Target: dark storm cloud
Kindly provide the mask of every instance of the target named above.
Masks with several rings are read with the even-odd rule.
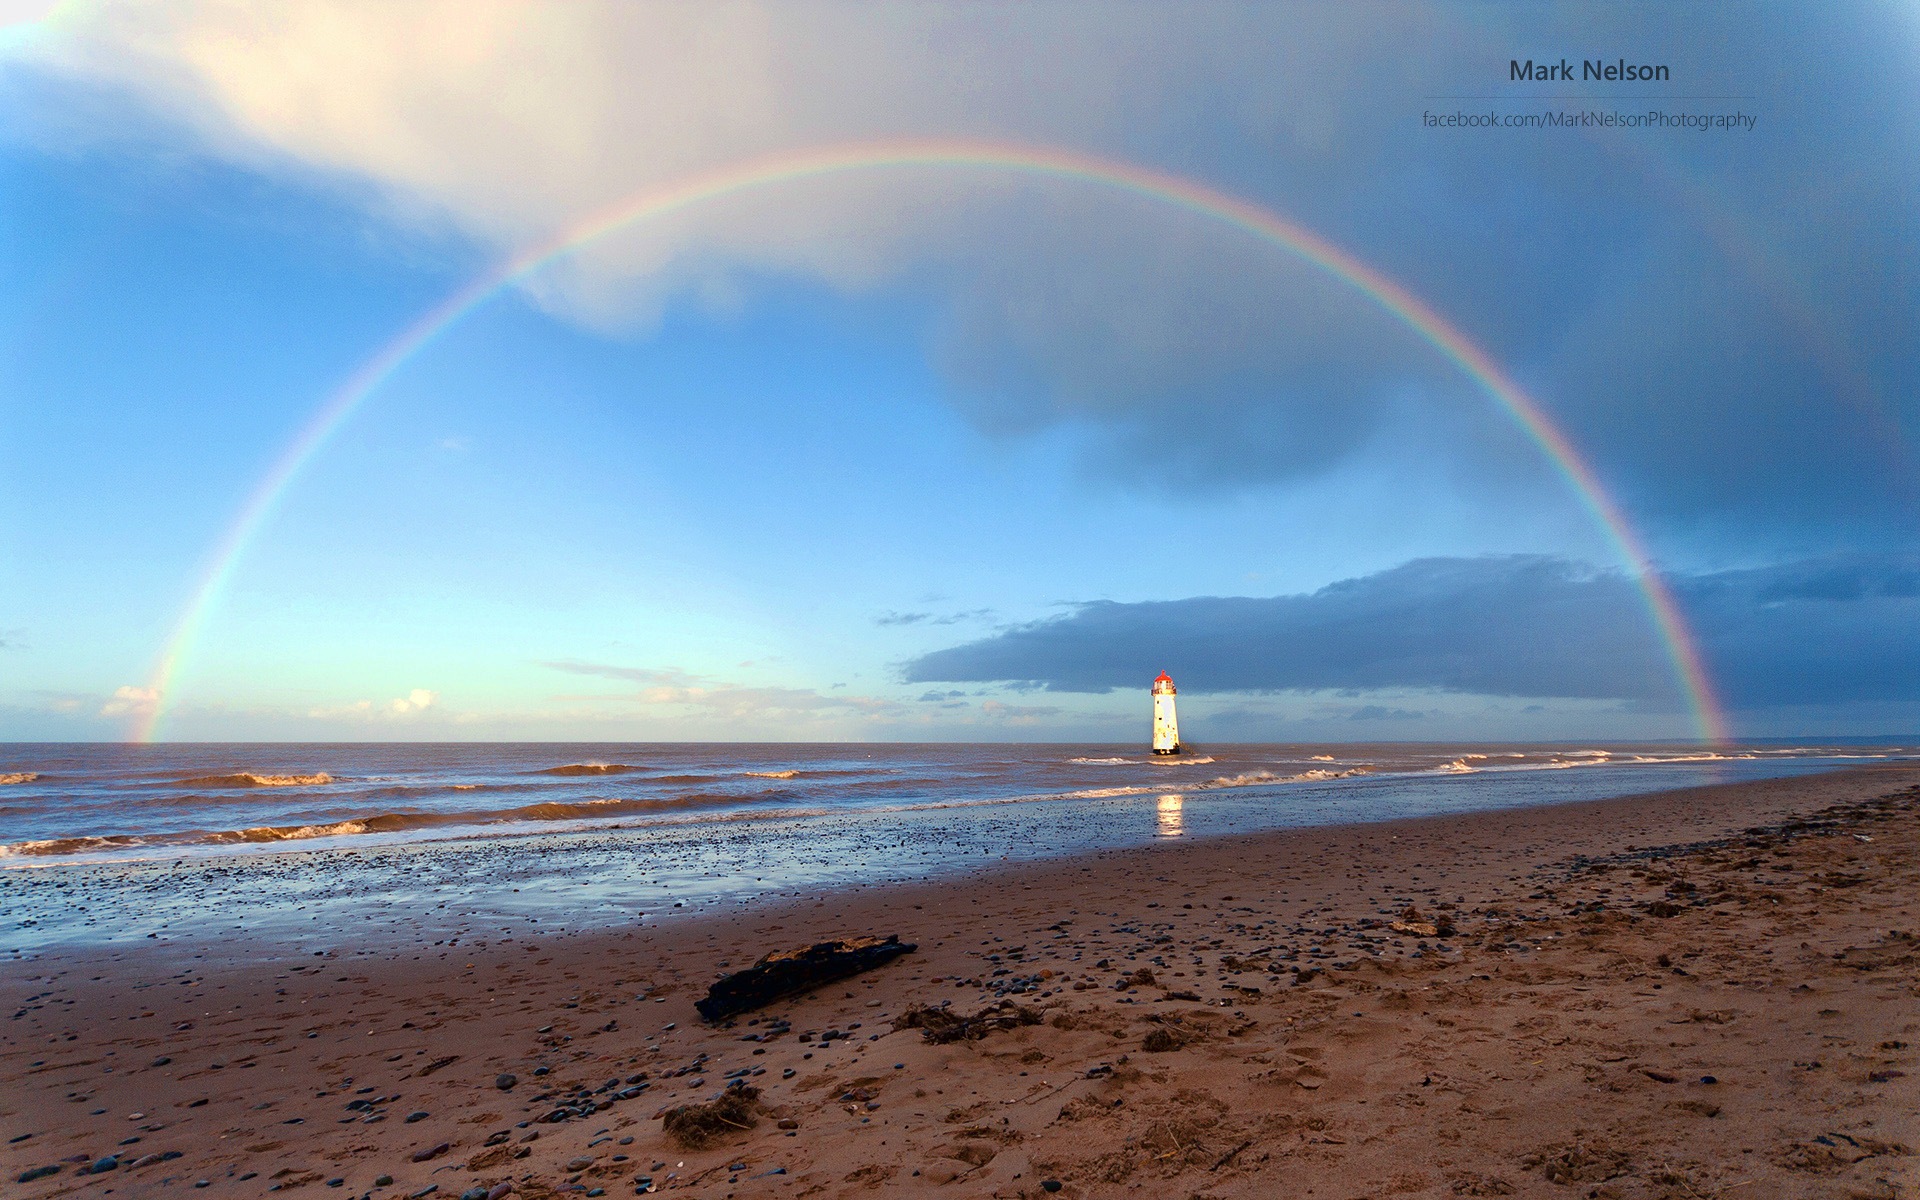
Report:
[[[1340,39],[1310,18],[1301,42],[1339,45],[1323,62],[1294,62],[1286,84],[1249,77],[1250,57],[1226,53],[1206,85],[1239,92],[1199,144],[1158,158],[1299,219],[1401,281],[1492,354],[1553,413],[1634,511],[1661,533],[1726,538],[1789,555],[1819,546],[1910,547],[1920,510],[1920,305],[1920,128],[1903,118],[1920,73],[1887,9],[1743,10],[1482,8],[1471,23],[1432,12],[1396,31],[1352,19]],[[1057,424],[1082,429],[1093,469],[1153,490],[1229,490],[1323,473],[1382,438],[1419,439],[1477,472],[1537,473],[1542,460],[1467,378],[1355,292],[1250,237],[1148,203],[1049,196],[1008,214],[991,250],[968,260],[938,348],[959,404],[985,428],[1011,433]],[[1619,46],[1675,69],[1674,96],[1733,95],[1742,101],[1609,102],[1586,104],[1439,102],[1433,96],[1507,93],[1505,59],[1551,47]],[[1509,111],[1742,108],[1758,118],[1748,134],[1621,129],[1432,131],[1420,123],[1426,108],[1493,108]],[[1326,88],[1317,106],[1296,86],[1305,79]],[[1361,60],[1396,65],[1360,82]]]
[[[1652,634],[1644,598],[1625,576],[1542,555],[1419,560],[1307,594],[1261,598],[1204,597],[1160,602],[1083,604],[1069,614],[922,656],[904,668],[908,682],[1037,681],[1052,690],[1094,692],[1136,687],[1164,668],[1189,689],[1208,693],[1417,688],[1505,697],[1611,699],[1654,710],[1678,703],[1673,668]],[[1724,700],[1736,708],[1920,698],[1920,559],[1852,557],[1672,579]],[[1376,717],[1411,715],[1382,709]]]
[[[548,5],[529,38],[516,8],[473,12],[479,53],[421,43],[407,5],[358,8],[348,37],[321,6],[297,18],[223,5],[81,6],[64,38],[35,39],[36,62],[137,93],[238,162],[298,165],[312,177],[359,177],[401,211],[440,214],[502,252],[532,244],[616,198],[773,149],[928,135],[1064,147],[1184,176],[1271,208],[1335,242],[1418,294],[1536,395],[1665,550],[1709,543],[1789,558],[1817,547],[1911,548],[1919,524],[1920,288],[1920,73],[1910,14],[1897,5],[1084,4],[1037,0],[1019,5],[904,5],[877,23],[858,5]],[[981,173],[906,172],[698,208],[636,238],[604,238],[535,289],[554,309],[606,327],[647,323],[677,297],[742,294],[798,277],[841,292],[894,288],[934,325],[926,334],[953,403],[980,428],[1010,438],[1062,427],[1078,433],[1089,469],[1141,488],[1182,493],[1281,485],[1346,465],[1391,439],[1462,467],[1462,477],[1544,484],[1542,459],[1469,379],[1356,291],[1269,244],[1185,208],[1064,176]],[[1428,110],[1510,113],[1748,113],[1756,124],[1739,133],[1682,128],[1432,129]],[[1513,85],[1509,60],[1591,56],[1669,65],[1672,82],[1653,89]],[[243,61],[202,52],[237,39],[255,50]],[[251,68],[283,59],[310,64],[292,75]],[[366,65],[405,59],[401,76]]]

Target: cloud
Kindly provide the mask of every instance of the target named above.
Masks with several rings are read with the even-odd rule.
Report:
[[[1425,719],[1427,713],[1379,705],[1364,705],[1352,711],[1346,719],[1353,721],[1404,721]]]
[[[906,715],[908,706],[898,701],[857,695],[825,695],[816,689],[744,685],[698,676],[677,668],[638,668],[566,660],[541,663],[547,668],[571,674],[607,678],[637,685],[639,690],[620,698],[647,705],[696,711],[709,716],[732,719],[793,718],[853,715],[873,719]]]
[[[112,695],[101,707],[98,713],[105,717],[120,717],[132,715],[145,715],[151,713],[157,705],[160,697],[158,689],[128,685],[117,688]]]
[[[388,703],[388,710],[397,715],[402,715],[421,712],[432,706],[438,700],[438,692],[422,689],[413,689],[407,697],[395,699]]]
[[[524,4],[507,0],[259,6],[227,0],[73,7],[19,52],[43,72],[134,103],[130,127],[158,112],[205,152],[341,195],[409,228],[454,232],[493,256],[531,243],[637,191],[772,151],[902,136],[962,136],[1067,146],[1196,176],[1289,213],[1403,280],[1529,384],[1640,511],[1708,540],[1727,528],[1789,544],[1911,544],[1916,510],[1911,430],[1920,429],[1920,310],[1906,301],[1920,264],[1920,148],[1910,121],[1832,121],[1831,113],[1896,114],[1920,82],[1892,10],[1847,6],[1743,12],[1700,6],[1499,7],[947,5],[897,9],[882,23],[863,5]],[[1385,440],[1462,463],[1464,479],[1506,474],[1545,488],[1539,456],[1455,369],[1352,289],[1270,247],[1171,206],[1062,179],[896,169],[731,195],[603,240],[525,285],[557,314],[604,327],[644,327],[675,300],[737,308],[769,280],[849,291],[908,286],[928,292],[929,343],[958,408],[996,437],[1064,427],[1080,435],[1089,469],[1130,486],[1184,493],[1280,484],[1323,472]],[[1754,77],[1796,80],[1755,99],[1761,123],[1751,135],[1608,133],[1439,135],[1419,123],[1433,96],[1492,86],[1514,46],[1628,45],[1665,62],[1698,94],[1751,91]],[[94,106],[63,135],[115,136],[110,110]]]
[[[1011,724],[1026,724],[1037,723],[1043,719],[1061,714],[1065,710],[1056,706],[1026,706],[1012,705],[1001,701],[990,699],[982,702],[981,711],[987,718]]]
[[[1633,582],[1619,573],[1547,556],[1422,559],[1305,594],[1259,598],[1209,597],[1138,603],[1093,602],[1060,616],[917,657],[903,671],[907,683],[1022,681],[1058,691],[1096,692],[1141,687],[1162,668],[1191,692],[1236,692],[1414,689],[1504,697],[1614,700],[1651,711],[1670,710],[1680,702],[1672,665],[1652,634],[1645,604]],[[1736,709],[1920,699],[1920,557],[1848,556],[1672,578],[1721,697]],[[1380,708],[1378,718],[1407,719],[1418,714]]]
[[[360,720],[375,720],[414,717],[432,707],[438,702],[439,692],[415,687],[405,696],[378,703],[365,699],[339,706],[320,706],[309,709],[306,715],[311,719],[324,720],[355,719]]]
[[[887,612],[874,618],[874,623],[883,626],[901,626],[921,624],[937,626],[950,625],[991,617],[993,610],[984,608],[955,613],[939,614],[924,612]]]

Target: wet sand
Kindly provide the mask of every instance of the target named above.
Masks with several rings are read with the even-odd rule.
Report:
[[[837,1196],[923,1192],[957,1196],[1265,1196],[1898,1197],[1920,1192],[1920,1002],[1920,767],[1886,766],[1581,804],[1189,841],[985,870],[953,881],[868,887],[629,931],[553,937],[470,928],[446,946],[364,944],[311,956],[266,943],[172,944],[43,954],[10,963],[0,986],[0,1163],[7,1195],[548,1195]],[[894,964],[713,1028],[692,1010],[710,981],[768,951],[831,937],[888,932],[919,945]],[[717,1141],[691,1148],[663,1131],[663,1112],[713,1099],[738,1078],[759,1094],[719,1113]],[[904,1020],[919,1006],[968,1017],[999,1004],[975,1037],[935,1044]]]

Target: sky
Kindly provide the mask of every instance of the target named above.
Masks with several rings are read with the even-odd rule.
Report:
[[[173,3],[0,6],[0,738],[12,740],[1143,740],[1149,681],[1174,676],[1189,741],[1606,740],[1902,734],[1920,730],[1920,13],[1912,6],[1068,4]],[[1168,190],[1218,197],[1334,248],[1444,323],[1566,440],[1568,463],[1381,292]],[[1441,126],[1430,116],[1648,112],[1739,117],[1730,125]],[[1666,64],[1660,84],[1513,82],[1512,60]],[[474,301],[417,345],[395,342],[462,292]],[[802,175],[752,165],[813,157],[844,164]],[[899,160],[903,143],[989,149]]]

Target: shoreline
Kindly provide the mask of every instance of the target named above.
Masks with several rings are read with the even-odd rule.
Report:
[[[0,947],[15,962],[50,947],[235,939],[323,948],[329,930],[351,925],[360,944],[394,949],[491,923],[523,937],[549,934],[554,927],[625,930],[691,914],[776,905],[794,896],[890,882],[965,879],[984,866],[1049,862],[1178,840],[1377,823],[1425,813],[1459,815],[1616,798],[1719,782],[1793,777],[1864,764],[1831,760],[1716,761],[1567,764],[1278,779],[1255,764],[1237,764],[1223,777],[1055,794],[820,810],[804,818],[779,810],[655,825],[613,821],[598,827],[391,840],[383,835],[288,842],[214,852],[0,859],[0,911],[12,934]]]
[[[1662,1194],[1648,1149],[1665,1136],[1643,1115],[1621,1127],[1651,1088],[1675,1140],[1735,1126],[1733,1094],[1761,1093],[1751,1112],[1815,1148],[1828,1130],[1786,1131],[1810,1091],[1793,1067],[1766,1059],[1769,1023],[1807,1020],[1890,1062],[1912,1056],[1878,1044],[1914,1040],[1912,968],[1897,985],[1799,967],[1811,989],[1849,993],[1826,1018],[1764,958],[1830,937],[1834,953],[1879,953],[1890,929],[1909,931],[1920,835],[1908,800],[1885,837],[1786,838],[1791,855],[1876,855],[1877,872],[1827,867],[1853,883],[1801,887],[1809,869],[1769,859],[1737,868],[1705,843],[1837,805],[1862,805],[1920,784],[1920,766],[1888,765],[1565,804],[1207,837],[986,867],[955,877],[838,889],[623,930],[527,935],[469,929],[441,945],[370,948],[342,936],[319,954],[248,940],[47,950],[16,959],[0,993],[13,1017],[0,1041],[0,1120],[6,1177],[87,1154],[21,1189],[33,1197],[87,1190],[262,1195],[277,1184],[389,1197],[511,1182],[517,1195],[633,1194],[635,1177],[696,1195],[859,1195],[875,1187],[992,1195],[1125,1195],[1138,1183],[1182,1194],[1265,1196],[1279,1179],[1317,1196],[1529,1194],[1559,1173],[1619,1197]],[[832,937],[895,933],[920,948],[894,964],[714,1029],[691,1009],[711,979],[768,951]],[[1814,1106],[1857,1145],[1914,1146],[1915,1080],[1888,1064],[1881,1080]],[[757,1127],[706,1151],[667,1140],[655,1110],[713,1096],[736,1070],[763,1090]],[[1737,1195],[1849,1195],[1828,1185],[1914,1187],[1914,1157],[1888,1148],[1819,1171],[1772,1165],[1776,1183]],[[970,1013],[1003,999],[1036,1011],[1043,1023],[943,1046],[890,1023],[916,1003]],[[1676,1001],[1687,1037],[1715,1042],[1717,1084],[1688,1084],[1648,1031],[1673,1034]],[[1702,1186],[1732,1184],[1727,1168],[1779,1157],[1758,1143],[1658,1168]],[[532,1121],[611,1077],[622,1082],[593,1117]],[[1459,922],[1454,938],[1392,932],[1408,906]],[[1673,888],[1757,870],[1789,880],[1714,892]],[[1445,1095],[1455,1139],[1413,1132]],[[74,1173],[111,1152],[131,1157],[94,1176]],[[793,1026],[751,1047],[775,1016]],[[853,1034],[824,1043],[798,1035],[829,1029]],[[1142,1050],[1156,1028],[1178,1048]],[[1526,1014],[1488,1025],[1491,1010]],[[1567,1111],[1534,1111],[1548,1095]]]

